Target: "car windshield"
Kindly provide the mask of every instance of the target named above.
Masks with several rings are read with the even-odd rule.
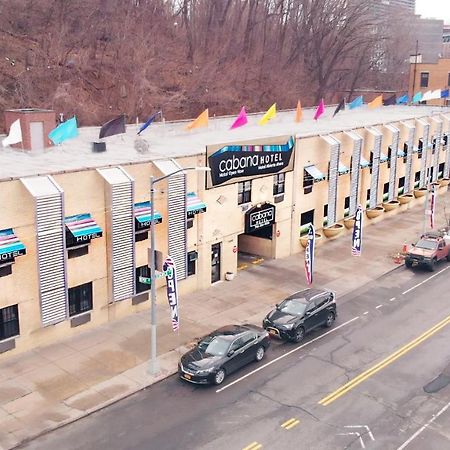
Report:
[[[229,340],[224,339],[219,336],[208,336],[201,340],[198,344],[198,348],[202,351],[210,355],[215,356],[222,356],[226,354],[229,346]]]
[[[299,298],[295,299],[287,299],[282,302],[278,307],[278,309],[284,313],[293,315],[297,315],[302,316],[305,312],[306,306],[307,304],[306,299],[302,298]]]
[[[437,247],[437,242],[427,240],[422,239],[418,241],[415,247],[421,249],[431,250],[435,250]]]

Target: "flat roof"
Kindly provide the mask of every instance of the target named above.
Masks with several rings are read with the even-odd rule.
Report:
[[[171,157],[180,157],[205,153],[207,145],[222,144],[266,138],[290,135],[304,137],[326,134],[422,117],[440,113],[450,113],[450,107],[420,106],[388,106],[370,110],[366,106],[352,110],[341,111],[333,118],[332,116],[336,105],[327,106],[326,113],[317,121],[312,120],[315,108],[305,109],[302,122],[298,123],[294,122],[295,111],[286,111],[278,112],[276,118],[263,126],[258,126],[258,120],[262,117],[262,113],[248,115],[249,122],[246,126],[233,130],[229,129],[236,116],[210,118],[209,127],[190,131],[184,130],[188,121],[176,122],[154,123],[142,133],[142,138],[148,146],[148,151],[144,153],[138,152],[135,147],[138,125],[127,125],[125,134],[113,136],[104,139],[107,150],[101,153],[92,153],[92,142],[97,141],[100,127],[80,127],[78,137],[39,152],[33,151],[23,151],[0,146],[0,180],[29,176],[104,167],[137,162],[146,162]]]

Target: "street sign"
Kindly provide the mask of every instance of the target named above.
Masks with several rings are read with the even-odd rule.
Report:
[[[145,284],[149,284],[150,286],[151,282],[151,278],[149,277],[145,277],[139,276],[139,282]]]

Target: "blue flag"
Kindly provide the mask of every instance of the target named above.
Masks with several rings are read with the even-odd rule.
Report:
[[[397,99],[397,104],[407,104],[409,100],[409,98],[407,94],[406,94],[402,96]]]
[[[441,98],[448,98],[449,96],[449,89],[445,89],[447,90],[442,90],[441,93]]]
[[[417,103],[421,101],[422,97],[422,92],[418,91],[420,92],[418,92],[413,96],[412,103]]]
[[[66,140],[74,138],[78,136],[77,121],[75,115],[74,117],[62,123],[54,129],[48,134],[49,139],[56,145],[61,143]]]
[[[161,112],[162,111],[158,111],[152,115],[140,128],[137,134],[140,135],[147,127],[151,125],[151,124]]]
[[[363,98],[364,97],[360,96],[356,98],[348,105],[349,109],[353,109],[359,107],[363,105]]]

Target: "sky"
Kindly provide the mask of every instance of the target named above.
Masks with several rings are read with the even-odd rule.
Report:
[[[429,18],[442,19],[446,24],[450,24],[450,0],[416,0],[416,14],[420,14],[424,18]]]

